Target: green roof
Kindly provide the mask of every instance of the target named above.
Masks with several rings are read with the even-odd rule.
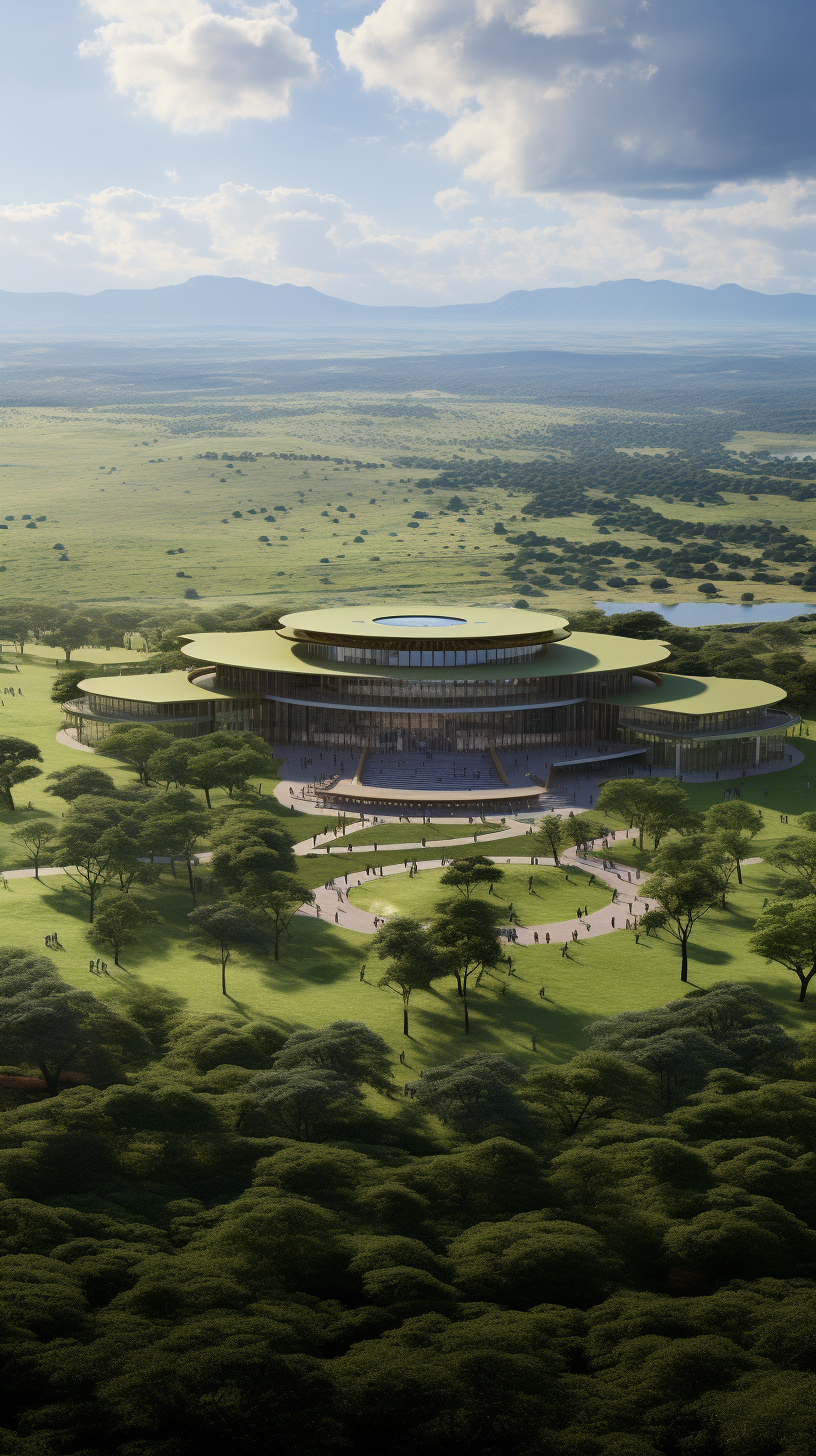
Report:
[[[693,677],[664,673],[659,687],[649,684],[627,693],[610,697],[609,701],[622,707],[640,707],[692,715],[722,714],[769,706],[787,697],[785,690],[759,680]]]
[[[117,698],[132,702],[163,704],[173,702],[191,702],[216,699],[228,700],[247,696],[246,692],[240,693],[207,689],[189,681],[185,670],[178,670],[160,674],[91,678],[81,681],[78,686],[81,691],[102,697]]]
[[[431,606],[427,603],[409,603],[399,601],[309,611],[290,614],[280,619],[286,637],[359,637],[363,639],[402,640],[408,642],[450,640],[452,646],[461,638],[494,637],[499,641],[506,638],[540,633],[544,641],[568,627],[567,619],[559,615],[523,609],[446,606]]]
[[[274,630],[247,632],[197,634],[180,650],[193,659],[253,670],[293,672],[309,676],[341,676],[414,681],[479,681],[517,677],[538,678],[633,669],[664,661],[671,651],[662,643],[601,634],[575,632],[566,640],[549,646],[545,655],[537,659],[516,662],[450,667],[393,667],[332,661],[309,654],[305,648],[281,636]]]

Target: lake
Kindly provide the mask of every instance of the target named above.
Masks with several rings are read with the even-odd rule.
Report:
[[[668,621],[683,627],[719,625],[746,624],[788,620],[795,617],[816,612],[816,605],[797,603],[772,602],[761,604],[730,604],[719,602],[683,602],[670,606],[660,601],[640,602],[612,602],[596,601],[595,606],[609,616],[636,611],[657,611]]]

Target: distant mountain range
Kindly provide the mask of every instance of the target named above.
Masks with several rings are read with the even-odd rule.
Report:
[[[19,293],[0,291],[0,327],[8,329],[78,328],[95,330],[174,327],[234,327],[254,329],[279,326],[376,325],[382,323],[481,323],[486,325],[646,323],[699,324],[802,324],[816,321],[816,296],[798,293],[767,295],[728,283],[713,290],[669,281],[617,280],[594,285],[513,291],[490,303],[429,306],[375,306],[345,301],[303,286],[270,285],[245,279],[203,275],[179,284],[150,289],[106,290],[87,296],[65,292]]]

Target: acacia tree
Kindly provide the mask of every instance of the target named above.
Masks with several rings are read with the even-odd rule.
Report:
[[[41,858],[54,842],[56,837],[54,826],[50,820],[40,819],[30,821],[13,831],[10,836],[12,840],[23,845],[32,861],[35,873],[35,879],[39,880],[39,866]]]
[[[808,985],[816,972],[816,895],[796,900],[779,899],[770,903],[757,920],[750,943],[751,949],[768,961],[780,964],[795,974],[800,982],[799,1003],[805,1002]]]
[[[118,896],[101,909],[94,924],[85,934],[92,945],[99,947],[108,945],[114,950],[114,965],[120,966],[119,953],[125,946],[139,943],[141,930],[148,924],[158,923],[159,917],[144,901],[135,895]]]
[[[155,853],[157,849],[184,860],[187,870],[190,892],[195,904],[196,893],[191,861],[199,840],[207,831],[210,825],[210,815],[195,801],[194,796],[181,789],[149,805],[142,829],[142,843],[150,846],[150,852]]]
[[[270,758],[268,752],[262,752],[253,747],[244,747],[239,752],[231,753],[224,749],[218,750],[222,756],[220,779],[221,786],[227,789],[230,799],[236,790],[245,789],[249,777],[270,772]]]
[[[471,978],[482,971],[495,968],[503,955],[497,928],[501,913],[499,909],[484,901],[459,899],[441,902],[429,927],[430,937],[447,970],[454,975],[463,1005],[465,1034],[469,1033],[468,989]]]
[[[643,780],[632,778],[609,780],[602,786],[597,803],[598,809],[604,813],[611,813],[628,821],[630,828],[637,826],[639,830],[639,848],[643,848],[643,834],[648,811],[647,786]]]
[[[59,827],[59,834],[54,862],[89,899],[89,922],[93,923],[98,898],[116,876],[115,854],[118,846],[114,840],[106,839],[107,832],[118,825],[117,806],[103,800],[79,799],[73,806]]]
[[[529,1121],[529,1112],[515,1091],[523,1083],[523,1075],[503,1054],[478,1052],[466,1056],[453,1063],[425,1070],[424,1075],[410,1086],[415,1099],[462,1135],[473,1140],[482,1139],[492,1131],[524,1131]]]
[[[198,752],[190,760],[187,771],[187,782],[194,787],[204,792],[207,808],[212,809],[210,794],[213,788],[221,786],[224,757],[223,752],[219,750]]]
[[[222,994],[226,996],[226,962],[231,956],[232,950],[240,946],[264,946],[269,938],[266,929],[257,918],[249,913],[246,905],[235,901],[220,901],[211,905],[198,907],[187,914],[191,930],[198,939],[216,944],[220,953]]]
[[[503,879],[504,872],[495,865],[492,860],[482,855],[475,855],[456,860],[441,877],[440,883],[447,887],[456,888],[468,901],[473,892],[482,884],[494,885]]]
[[[19,650],[22,656],[31,628],[31,616],[28,610],[13,608],[7,610],[0,622],[0,643],[4,640],[11,641]]]
[[[362,1021],[339,1020],[320,1028],[313,1028],[292,1033],[272,1058],[276,1069],[292,1069],[297,1067],[314,1066],[329,1070],[345,1078],[350,1085],[365,1084],[387,1096],[393,1096],[394,1086],[391,1074],[391,1055],[388,1043]]]
[[[314,904],[315,893],[294,875],[282,873],[276,873],[264,888],[262,894],[257,898],[249,894],[249,903],[256,907],[271,923],[273,936],[273,954],[275,961],[279,959],[280,938],[288,929],[291,920],[303,904]]]
[[[87,644],[93,633],[92,625],[89,619],[85,617],[74,617],[65,619],[49,631],[43,634],[43,640],[47,645],[57,647],[63,650],[66,663],[70,662],[72,652]]]
[[[14,811],[15,807],[11,790],[15,785],[28,781],[40,775],[42,770],[36,767],[34,763],[42,761],[42,754],[37,745],[13,736],[0,736],[0,802],[9,810]]]
[[[586,850],[589,844],[595,839],[608,832],[597,820],[588,814],[571,814],[563,824],[564,839],[580,850]]]
[[[780,888],[781,896],[790,899],[816,894],[816,839],[809,836],[795,835],[784,839],[771,848],[766,855],[767,862],[787,872],[789,877]]]
[[[608,1051],[592,1050],[580,1053],[565,1064],[534,1069],[528,1074],[524,1094],[525,1100],[548,1111],[556,1117],[564,1134],[571,1136],[600,1120],[622,1117],[632,1118],[634,1108],[650,1111],[651,1085],[647,1072],[621,1057]]]
[[[705,814],[706,826],[722,844],[728,854],[735,859],[738,884],[742,885],[741,862],[745,857],[745,852],[751,841],[763,828],[763,817],[749,804],[741,800],[730,800],[713,805]]]
[[[722,876],[713,862],[703,860],[697,864],[673,873],[660,868],[645,884],[641,893],[645,898],[658,900],[659,908],[651,910],[641,917],[640,926],[647,934],[660,929],[665,930],[678,941],[681,951],[681,982],[688,981],[688,946],[695,926],[699,920],[713,908],[722,895]]]
[[[559,851],[563,847],[565,840],[565,832],[563,823],[557,815],[549,814],[542,819],[535,837],[536,845],[543,850],[546,857],[552,856],[557,867],[560,865]]]
[[[373,945],[376,956],[390,963],[378,983],[379,987],[393,991],[401,996],[403,1008],[403,1035],[409,1036],[409,1001],[414,990],[429,991],[433,980],[444,974],[445,968],[441,962],[432,938],[426,928],[417,921],[407,916],[395,916],[375,934]]]
[[[309,1140],[325,1133],[332,1123],[350,1116],[359,1109],[363,1100],[360,1090],[336,1072],[305,1064],[291,1069],[260,1071],[244,1087],[245,1111],[261,1112],[275,1130],[297,1141]]]
[[[151,757],[156,751],[167,746],[169,734],[163,730],[150,725],[122,725],[114,728],[108,736],[97,745],[95,753],[122,760],[136,769],[140,782],[146,786],[149,782],[148,764]]]
[[[685,790],[673,780],[655,779],[649,781],[634,778],[608,781],[601,790],[597,806],[600,811],[616,814],[629,821],[629,828],[636,827],[638,831],[638,846],[642,851],[644,833],[649,832],[653,838],[656,850],[669,829],[687,833],[699,827],[699,816],[692,810]]]
[[[94,765],[86,764],[75,764],[67,768],[54,771],[47,776],[48,781],[44,787],[44,793],[60,798],[69,803],[84,795],[96,795],[112,798],[116,795],[116,786],[110,774]]]
[[[30,955],[26,950],[8,949],[0,951],[0,1031],[6,1053],[39,1068],[50,1096],[60,1091],[60,1077],[67,1066],[109,1076],[119,1061],[141,1060],[152,1051],[139,1027],[90,993],[71,988],[62,980],[49,958]]]
[[[191,762],[199,750],[195,740],[187,740],[173,739],[166,745],[153,753],[148,762],[149,777],[158,782],[165,782],[165,792],[169,791],[170,783],[174,784],[178,787],[185,787],[190,781],[189,772]]]

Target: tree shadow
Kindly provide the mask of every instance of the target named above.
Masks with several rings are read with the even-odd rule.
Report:
[[[698,943],[691,942],[688,948],[688,960],[710,965],[723,965],[733,960],[734,956],[729,952],[720,950]]]

